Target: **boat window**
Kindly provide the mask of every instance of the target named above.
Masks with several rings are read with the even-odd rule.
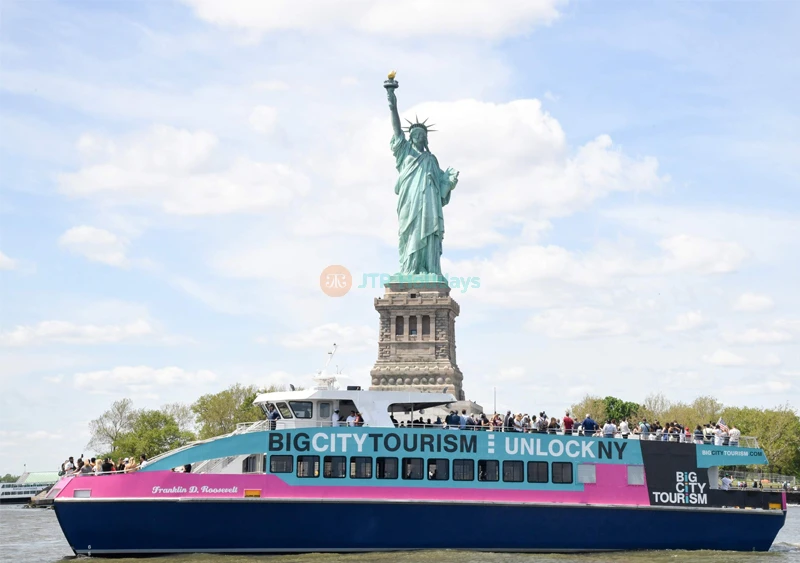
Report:
[[[303,455],[299,455],[297,458],[297,469],[296,476],[302,478],[315,478],[319,476],[319,456]]]
[[[531,483],[547,483],[549,479],[548,472],[548,462],[529,461],[527,465],[528,476],[527,481]]]
[[[569,484],[573,482],[573,464],[570,462],[552,462],[552,483]]]
[[[579,464],[577,468],[577,479],[578,483],[592,484],[596,483],[596,466],[593,464]]]
[[[289,403],[296,417],[302,419],[308,419],[312,418],[313,410],[313,403],[310,401],[290,401]]]
[[[345,456],[325,456],[324,459],[323,476],[326,478],[342,478],[346,477],[346,472],[345,468],[346,464],[346,460]]]
[[[627,467],[628,485],[645,485],[645,480],[644,467],[642,466],[633,465]]]
[[[428,480],[449,480],[449,460],[441,458],[435,459],[428,459]]]
[[[496,460],[478,460],[478,481],[499,481],[499,462]]]
[[[320,419],[328,420],[331,416],[331,404],[326,402],[322,402],[318,404],[319,408],[319,412],[318,415]]]
[[[403,458],[403,479],[419,480],[423,479],[424,474],[423,459],[421,458]]]
[[[370,479],[372,476],[372,457],[359,457],[350,457],[350,478],[357,479]]]
[[[243,460],[242,465],[242,473],[262,473],[261,467],[264,467],[260,463],[262,455],[256,454],[249,456]]]
[[[293,418],[292,412],[284,402],[280,402],[275,404],[280,413],[282,417],[286,419],[289,418]]]
[[[393,457],[378,457],[376,460],[376,477],[379,479],[398,479],[398,459]]]
[[[524,480],[523,469],[523,461],[503,461],[503,482],[521,482]]]
[[[468,459],[457,459],[453,461],[453,479],[456,481],[474,481],[474,460]]]
[[[291,473],[293,470],[293,456],[289,455],[273,455],[269,457],[270,463],[270,473]]]

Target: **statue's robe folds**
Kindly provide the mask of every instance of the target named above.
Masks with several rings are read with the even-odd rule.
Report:
[[[440,258],[442,253],[442,243],[444,232],[443,206],[449,203],[451,193],[457,182],[446,172],[441,170],[435,156],[429,152],[420,152],[404,137],[392,136],[391,145],[399,175],[394,191],[399,197],[397,207],[399,223],[399,257],[401,274],[418,274],[422,273],[441,274]]]

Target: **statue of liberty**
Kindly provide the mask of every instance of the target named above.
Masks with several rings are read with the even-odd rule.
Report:
[[[395,91],[399,85],[394,79],[394,70],[384,84],[387,91],[393,127],[393,136],[391,140],[391,149],[395,157],[399,176],[395,186],[395,192],[399,197],[397,207],[399,223],[399,251],[400,275],[441,274],[440,260],[444,233],[443,206],[449,203],[452,190],[456,187],[459,173],[451,168],[442,171],[436,158],[428,149],[428,133],[432,131],[426,120],[420,123],[417,119],[406,127],[410,139],[405,136],[398,112]]]

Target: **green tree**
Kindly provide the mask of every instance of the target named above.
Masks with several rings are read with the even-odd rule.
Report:
[[[190,408],[195,413],[199,437],[204,439],[229,433],[233,431],[238,423],[259,421],[264,419],[264,415],[260,408],[252,404],[260,392],[268,392],[283,391],[283,387],[271,386],[265,390],[253,385],[243,385],[238,383],[218,393],[202,395]]]
[[[800,420],[796,410],[787,404],[773,409],[760,409],[744,407],[729,407],[724,409],[722,413],[725,423],[729,426],[734,425],[745,435],[757,437],[759,445],[764,451],[770,464],[770,470],[779,473],[790,475],[800,475]]]
[[[5,483],[11,483],[16,482],[19,477],[19,476],[12,475],[7,473],[7,474],[1,477],[0,478],[0,482]]]
[[[603,420],[607,417],[605,401],[601,398],[596,396],[591,396],[587,394],[580,402],[573,404],[570,408],[570,412],[573,418],[579,423],[583,420],[586,414],[590,414],[594,420]]]
[[[92,420],[89,424],[90,440],[86,448],[96,451],[109,451],[120,436],[130,431],[133,423],[137,416],[137,412],[134,408],[132,400],[128,398],[113,402],[109,409],[96,419]]]
[[[130,430],[118,436],[113,445],[113,457],[117,458],[122,456],[138,458],[139,455],[144,454],[150,458],[175,448],[183,446],[195,438],[191,432],[182,431],[173,417],[158,410],[143,410],[138,412]]]
[[[640,407],[636,402],[624,401],[612,396],[607,396],[603,401],[605,414],[605,418],[610,419],[615,419],[619,421],[623,419],[632,419],[636,417]]]
[[[165,414],[173,417],[181,430],[181,431],[192,432],[194,431],[195,421],[195,415],[190,406],[179,402],[163,405],[160,410]]]

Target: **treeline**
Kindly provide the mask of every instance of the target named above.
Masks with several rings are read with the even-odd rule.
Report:
[[[137,458],[142,454],[150,458],[198,439],[204,439],[232,432],[238,423],[251,422],[263,419],[263,413],[252,403],[260,392],[284,391],[282,387],[272,386],[266,389],[260,389],[254,385],[242,385],[237,383],[219,393],[203,395],[192,404],[174,403],[165,405],[159,409],[136,409],[132,400],[127,398],[114,402],[106,412],[89,423],[90,439],[87,448],[99,457],[109,456],[115,459],[127,457]]]
[[[787,404],[769,409],[726,406],[712,396],[700,396],[690,403],[670,401],[661,393],[655,393],[647,396],[642,404],[622,400],[611,396],[603,398],[588,395],[578,403],[572,406],[570,412],[579,420],[589,413],[601,424],[606,419],[627,420],[637,422],[644,418],[651,422],[657,419],[660,423],[675,422],[693,429],[697,424],[716,423],[721,417],[729,427],[734,423],[744,436],[756,436],[760,447],[764,449],[770,464],[770,471],[787,475],[800,476],[800,419],[796,410]]]

